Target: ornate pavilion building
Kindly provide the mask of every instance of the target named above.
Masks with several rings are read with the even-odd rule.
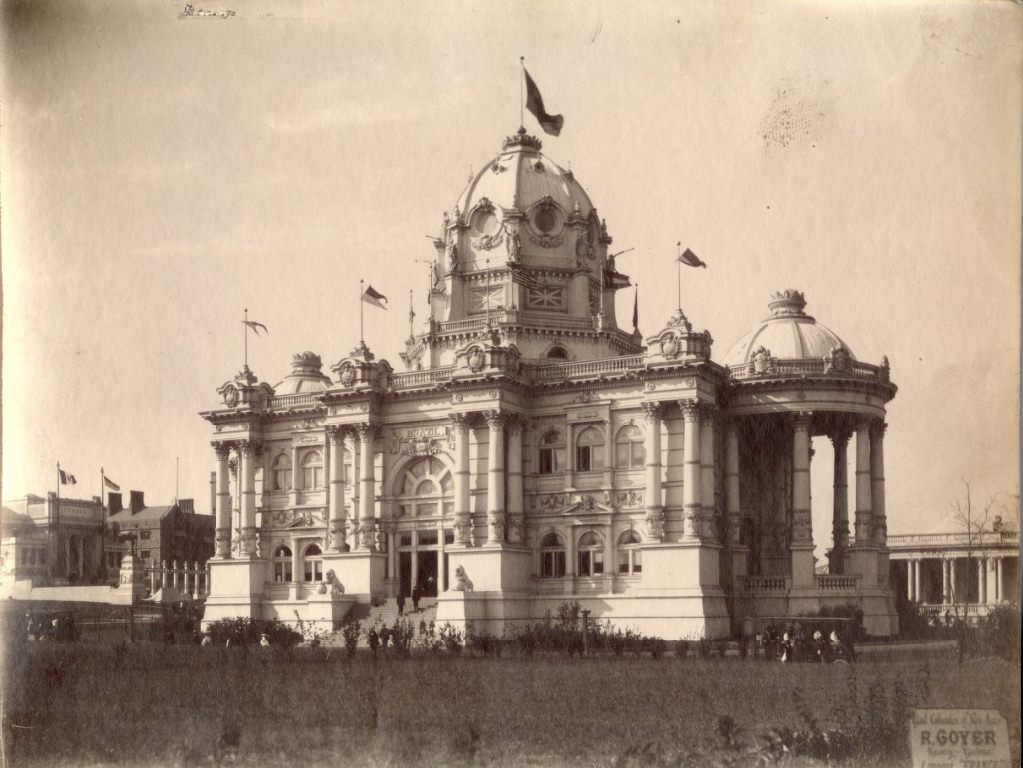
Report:
[[[717,363],[708,331],[697,331],[681,309],[648,339],[618,327],[614,292],[629,282],[615,268],[608,228],[573,174],[542,154],[540,141],[520,129],[468,184],[443,222],[435,244],[430,324],[399,355],[406,370],[399,373],[362,343],[324,370],[319,355],[296,354],[290,375],[272,387],[246,369],[220,387],[221,405],[200,415],[212,425],[217,467],[217,543],[205,620],[239,615],[337,623],[353,605],[409,593],[413,585],[438,596],[437,620],[499,632],[577,599],[594,617],[664,637],[725,636],[746,617],[791,615],[849,603],[863,607],[868,632],[883,635],[897,631],[893,593],[889,587],[883,450],[885,406],[895,394],[887,363],[861,363],[842,340],[806,313],[803,294],[789,290],[774,295],[766,318]],[[811,441],[815,437],[835,443],[833,529],[826,573],[816,572],[811,517]],[[847,450],[855,456],[853,478],[847,477]]]

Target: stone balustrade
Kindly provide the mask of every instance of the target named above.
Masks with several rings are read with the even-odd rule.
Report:
[[[745,363],[728,366],[730,379],[738,380],[776,378],[780,379],[797,377],[833,375],[847,377],[886,380],[888,374],[886,368],[858,362],[851,362],[846,370],[834,369],[828,360],[772,360],[768,370],[758,373],[751,364]]]
[[[748,575],[743,577],[743,583],[744,589],[747,593],[760,592],[787,592],[789,588],[789,581],[787,577],[778,575],[776,576],[754,576]]]
[[[849,591],[858,589],[859,576],[853,575],[817,574],[815,577],[815,585],[818,590],[831,592],[836,591]]]

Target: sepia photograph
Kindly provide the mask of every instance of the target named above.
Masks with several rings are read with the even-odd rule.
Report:
[[[0,516],[0,766],[472,766],[1009,768],[1020,765],[1020,372],[1023,187],[1023,4],[1017,0],[750,0],[335,2],[313,0],[0,0],[0,257],[2,261],[2,512]]]

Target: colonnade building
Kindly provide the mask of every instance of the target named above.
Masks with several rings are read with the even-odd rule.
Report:
[[[201,414],[211,425],[217,477],[216,547],[205,620],[242,615],[337,623],[355,602],[378,601],[412,589],[438,593],[437,620],[496,632],[555,613],[560,603],[576,599],[597,618],[663,637],[726,636],[744,617],[790,615],[851,603],[863,608],[868,632],[883,635],[897,631],[888,564],[883,447],[886,404],[896,395],[887,362],[861,363],[842,339],[807,314],[803,294],[789,289],[771,297],[766,318],[716,362],[710,333],[696,329],[680,308],[650,337],[618,327],[614,293],[629,282],[615,267],[610,231],[574,175],[541,153],[540,141],[520,130],[474,175],[444,219],[434,242],[430,321],[398,354],[406,370],[398,372],[361,342],[325,370],[318,354],[296,354],[290,374],[273,387],[246,368],[219,388],[220,405]],[[815,437],[835,443],[832,529],[826,574],[815,569],[811,506],[811,441]],[[847,450],[855,454],[855,477],[846,477]]]

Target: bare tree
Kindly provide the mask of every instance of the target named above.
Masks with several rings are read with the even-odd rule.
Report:
[[[965,535],[966,551],[966,569],[965,588],[961,597],[955,587],[955,570],[953,565],[949,586],[958,633],[958,661],[963,662],[968,631],[970,599],[969,583],[973,568],[974,553],[983,545],[984,535],[992,532],[993,515],[992,510],[998,500],[996,496],[990,496],[983,505],[972,502],[971,483],[964,479],[965,497],[955,500],[952,505],[952,520]],[[980,602],[981,581],[978,573],[977,601]]]

